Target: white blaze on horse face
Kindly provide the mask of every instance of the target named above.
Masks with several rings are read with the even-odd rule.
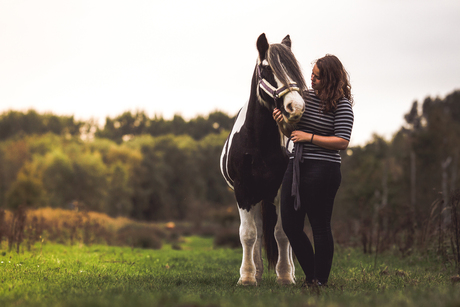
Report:
[[[298,91],[291,91],[283,96],[283,103],[284,109],[288,113],[283,115],[285,122],[290,123],[295,123],[299,121],[305,109],[305,103],[302,97]],[[275,79],[277,83],[278,87],[284,86],[275,75]],[[294,81],[290,80],[288,81],[291,83]]]
[[[305,104],[303,99],[299,92],[295,91],[292,91],[285,95],[284,100],[284,107],[289,116],[286,121],[286,122],[291,123],[295,123],[299,121],[305,109]]]

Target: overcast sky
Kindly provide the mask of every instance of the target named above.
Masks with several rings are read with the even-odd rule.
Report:
[[[328,53],[337,55],[350,73],[355,103],[355,121],[351,145],[364,145],[376,133],[389,139],[404,123],[403,115],[409,111],[414,100],[421,102],[428,96],[442,98],[460,87],[460,0],[405,0],[283,1],[149,0],[0,0],[0,113],[10,110],[25,111],[32,108],[40,112],[50,112],[60,115],[74,115],[78,119],[96,118],[103,123],[106,116],[114,117],[126,111],[144,110],[149,116],[160,115],[168,119],[177,113],[188,119],[218,110],[234,115],[248,99],[252,73],[257,57],[255,42],[263,31],[271,43],[278,43],[287,33],[291,36],[294,52],[302,66],[306,79],[310,80],[311,62]]]

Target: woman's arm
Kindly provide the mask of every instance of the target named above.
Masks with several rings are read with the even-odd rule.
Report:
[[[305,132],[299,130],[295,130],[290,134],[291,139],[294,143],[299,142],[305,142],[312,143],[323,148],[333,150],[343,150],[347,149],[349,143],[350,142],[340,137],[332,136],[322,136]]]
[[[322,147],[326,149],[335,150],[346,150],[350,142],[340,137],[332,136],[324,136],[316,135],[298,130],[291,131],[283,125],[284,120],[281,112],[279,109],[275,108],[273,112],[273,117],[278,124],[280,130],[286,137],[290,137],[294,143],[299,142],[311,142],[316,145]]]

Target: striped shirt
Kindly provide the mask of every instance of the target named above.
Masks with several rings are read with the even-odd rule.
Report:
[[[321,110],[321,103],[319,99],[311,89],[306,99],[306,106],[305,111],[300,121],[297,125],[297,129],[305,132],[323,136],[334,136],[342,138],[349,141],[351,136],[354,118],[352,107],[348,99],[343,98],[338,102],[336,111],[325,113]],[[341,158],[338,150],[329,150],[307,142],[303,143],[303,150],[302,157],[305,159],[322,160],[341,163]]]

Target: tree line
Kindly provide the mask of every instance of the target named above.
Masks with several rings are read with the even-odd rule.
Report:
[[[144,112],[126,112],[115,118],[107,118],[105,126],[101,129],[91,122],[76,121],[73,117],[39,114],[32,110],[25,113],[10,111],[0,115],[0,207],[14,209],[22,205],[28,207],[80,208],[107,213],[112,216],[125,216],[143,220],[184,220],[195,216],[208,208],[220,208],[233,202],[233,196],[223,182],[219,168],[220,150],[235,119],[220,112],[214,112],[205,118],[200,116],[188,121],[177,115],[171,121],[158,117],[148,118]]]
[[[52,114],[40,114],[34,110],[30,110],[26,112],[10,111],[0,114],[0,141],[4,141],[11,138],[23,135],[40,135],[48,133],[70,137],[93,137],[107,139],[114,141],[119,144],[135,136],[143,135],[160,136],[169,134],[178,135],[188,135],[194,139],[199,140],[210,134],[217,134],[224,130],[228,130],[232,127],[235,117],[231,117],[223,112],[217,111],[210,113],[206,118],[202,116],[198,116],[188,121],[179,115],[175,115],[172,120],[167,120],[160,116],[155,115],[153,118],[149,118],[144,111],[133,112],[126,112],[114,118],[107,117],[104,127],[100,129],[94,120],[82,121],[75,120],[73,116],[59,116]]]
[[[414,101],[408,113],[404,115],[405,125],[399,129],[389,141],[377,135],[367,145],[354,147],[343,153],[342,171],[343,175],[342,185],[336,201],[335,220],[346,225],[341,233],[345,236],[352,231],[359,234],[360,243],[365,251],[397,244],[402,251],[409,251],[416,244],[425,244],[432,236],[450,233],[451,243],[458,247],[459,229],[457,206],[458,206],[460,136],[460,90],[448,94],[444,99],[428,97],[421,102]]]
[[[221,112],[214,112],[205,117],[200,116],[187,121],[177,114],[171,121],[157,116],[150,118],[143,112],[126,112],[114,118],[106,118],[105,126],[101,128],[91,121],[77,121],[72,117],[38,113],[34,111],[22,112],[11,111],[0,114],[0,207],[13,208],[23,205],[33,207],[85,208],[106,213],[112,216],[125,216],[141,220],[159,221],[174,220],[199,220],[203,211],[235,205],[234,197],[221,176],[219,166],[220,152],[235,118]],[[338,242],[353,239],[370,251],[397,242],[406,250],[433,233],[428,229],[447,229],[452,223],[453,197],[459,185],[460,119],[460,91],[456,90],[442,98],[427,97],[421,102],[414,101],[404,118],[406,122],[389,141],[376,134],[366,145],[351,147],[342,153],[342,185],[337,196],[334,214],[335,235]]]

